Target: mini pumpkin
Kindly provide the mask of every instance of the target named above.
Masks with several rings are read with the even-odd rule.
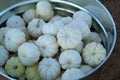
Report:
[[[42,33],[42,28],[45,23],[43,19],[42,19],[35,18],[31,20],[28,25],[27,29],[30,35],[34,38],[38,38]]]
[[[0,66],[3,66],[8,58],[9,56],[9,52],[3,47],[5,46],[0,46]]]
[[[73,27],[71,28],[76,27],[81,31],[83,38],[84,39],[89,36],[90,32],[90,30],[89,26],[85,23],[86,22],[81,19],[74,19],[70,24],[71,27]]]
[[[84,62],[91,66],[96,66],[102,62],[106,57],[106,50],[101,43],[91,42],[92,43],[88,43],[83,49],[82,55],[83,57]]]
[[[84,76],[86,75],[79,69],[73,68],[71,69],[69,69],[64,72],[62,76],[62,80],[78,80]]]
[[[28,23],[33,19],[36,17],[36,13],[35,9],[30,9],[26,11],[23,15],[23,19],[24,19],[26,23]]]
[[[35,43],[36,43],[36,44],[39,48],[43,57],[51,57],[55,56],[56,53],[57,55],[58,49],[58,45],[55,37],[47,34],[48,35],[43,35],[39,37]]]
[[[81,11],[78,11],[73,14],[73,18],[76,19],[83,19],[89,26],[90,27],[91,27],[92,21],[92,19],[91,14],[90,16],[87,12],[83,11],[79,10]]]
[[[36,13],[38,17],[40,17],[46,21],[48,21],[54,16],[54,12],[51,4],[46,0],[42,0],[38,2],[36,6]]]
[[[38,64],[36,64],[32,66],[28,66],[25,71],[25,75],[27,79],[28,80],[41,80],[39,75],[38,72]]]
[[[81,31],[77,28],[76,27],[72,28],[74,27],[67,25],[66,26],[60,29],[57,34],[58,43],[60,46],[61,47],[64,49],[72,49],[76,47],[77,45],[78,47],[78,43],[79,45],[82,39],[82,35]]]
[[[73,50],[67,50],[63,51],[60,55],[59,59],[59,63],[60,63],[62,68],[65,69],[76,68],[80,67],[82,59],[80,55],[77,51]]]
[[[17,15],[14,15],[12,16],[8,19],[6,23],[7,27],[14,27],[25,26],[25,22],[24,21],[21,17]]]
[[[12,28],[10,29],[6,32],[5,37],[4,43],[6,48],[7,48],[8,51],[13,52],[17,52],[17,50],[20,45],[26,41],[25,34],[26,33],[22,32],[19,28]]]
[[[86,74],[93,70],[93,68],[91,66],[87,65],[82,65],[81,64],[80,69]]]
[[[60,70],[60,65],[57,61],[56,59],[50,58],[43,58],[43,59],[39,64],[38,70],[41,78],[43,80],[55,80],[56,78],[60,73],[61,69]]]
[[[40,57],[40,52],[37,46],[33,43],[26,43],[28,42],[24,43],[18,48],[18,56],[22,64],[26,66],[30,66],[35,64],[35,62],[36,64],[39,59]]]
[[[1,28],[0,29],[0,45],[3,45],[4,47],[4,40],[6,32],[11,28],[5,27]]]
[[[18,58],[19,57],[12,57],[8,60],[7,61],[5,65],[5,69],[6,73],[10,75],[12,77],[19,77],[23,75],[25,70],[25,68]]]
[[[54,36],[56,36],[60,28],[64,27],[64,24],[60,21],[56,21],[52,23],[50,23],[50,22],[45,24],[42,29],[43,34],[50,34]]]

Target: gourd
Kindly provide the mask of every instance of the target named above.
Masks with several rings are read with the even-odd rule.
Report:
[[[67,17],[63,17],[58,21],[60,21],[65,25],[66,25],[72,22],[73,20],[73,18],[68,16]]]
[[[65,26],[58,31],[57,35],[58,43],[60,46],[61,47],[64,49],[71,49],[72,47],[72,49],[76,47],[76,45],[77,47],[80,42],[81,42],[82,38],[82,34],[80,30],[76,27],[72,28],[74,27],[67,25]]]
[[[91,42],[95,42],[100,43],[102,42],[102,40],[98,33],[94,32],[90,32],[89,36],[84,40],[85,45],[86,44]]]
[[[86,75],[79,69],[73,68],[72,68],[67,70],[63,73],[62,78],[62,80],[78,80],[84,76]]]
[[[28,66],[25,71],[25,75],[27,79],[28,80],[41,80],[39,75],[38,72],[38,64],[36,64],[32,66]]]
[[[3,45],[4,47],[4,40],[6,32],[11,28],[5,27],[1,28],[0,29],[0,45]]]
[[[6,23],[7,27],[16,27],[25,26],[25,22],[24,21],[21,17],[17,15],[14,15],[12,16],[8,19]]]
[[[34,38],[35,38],[39,37],[42,33],[42,28],[45,23],[43,19],[41,19],[35,18],[31,20],[28,25],[27,29],[30,35]]]
[[[23,75],[24,73],[25,68],[18,58],[19,57],[12,57],[8,60],[7,61],[5,65],[5,69],[6,73],[10,75],[12,77],[19,77]]]
[[[53,23],[62,19],[62,16],[58,15],[54,15],[56,16],[53,16],[49,22],[52,23]]]
[[[87,26],[88,24],[90,28],[92,23],[92,18],[87,12],[83,11],[79,10],[81,11],[78,11],[73,14],[73,18],[76,19],[83,19],[87,24]]]
[[[46,0],[42,0],[38,2],[36,6],[36,13],[38,17],[40,17],[46,21],[48,21],[54,16],[54,12],[51,4]]]
[[[62,68],[65,69],[76,68],[80,67],[82,59],[79,53],[75,50],[67,50],[63,51],[60,55],[59,59],[59,63],[60,63]]]
[[[0,66],[3,66],[8,58],[9,56],[9,52],[3,47],[5,46],[0,46]]]
[[[17,50],[20,45],[26,41],[25,34],[26,33],[22,32],[19,28],[12,28],[10,29],[6,32],[5,37],[4,43],[6,48],[7,48],[8,51],[13,52],[17,52]]]
[[[87,65],[82,65],[81,64],[80,69],[86,74],[93,70],[93,68],[91,66]]]
[[[60,70],[60,65],[57,61],[56,59],[50,58],[43,58],[42,61],[40,61],[38,69],[40,76],[42,80],[55,80],[56,78],[60,73],[61,69]]]
[[[36,17],[36,13],[35,9],[30,9],[26,11],[23,15],[23,19],[24,19],[26,23],[28,23],[33,19]]]
[[[43,35],[39,37],[35,43],[36,43],[36,44],[39,48],[41,52],[41,55],[44,57],[51,57],[55,56],[56,53],[57,55],[58,49],[58,45],[55,37],[47,34],[45,35]]]
[[[54,36],[56,36],[59,30],[60,29],[65,26],[64,25],[61,21],[56,21],[52,23],[50,23],[50,22],[45,24],[42,29],[43,34],[50,34]]]
[[[91,66],[97,66],[99,64],[105,59],[106,55],[106,50],[101,43],[91,42],[92,43],[88,43],[83,49],[83,52],[82,53],[83,59],[85,63]]]
[[[74,48],[72,48],[80,53],[82,52],[83,46],[83,42],[81,40],[80,44],[77,44],[79,45]],[[60,51],[62,52],[66,50],[61,48]]]
[[[26,43],[28,42],[24,43],[18,48],[18,56],[22,64],[26,66],[30,66],[33,65],[38,62],[38,61],[40,57],[40,52],[38,48],[35,44],[31,43]]]
[[[84,39],[89,36],[90,32],[90,30],[89,26],[85,23],[86,22],[81,19],[75,19],[71,22],[70,26],[73,27],[71,28],[76,27],[81,31],[83,38]]]

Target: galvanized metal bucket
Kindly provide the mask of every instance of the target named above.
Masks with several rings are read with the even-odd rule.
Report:
[[[105,60],[92,71],[90,72],[86,75],[81,78],[81,79],[89,75],[95,71],[104,64],[107,59],[108,59],[112,52],[114,48],[116,40],[116,29],[114,21],[111,15],[107,9],[103,6],[99,0],[50,0],[50,1],[52,4],[56,13],[64,16],[68,15],[72,15],[75,12],[79,10],[83,10],[87,12],[92,16],[94,21],[93,20],[93,25],[95,29],[100,35],[102,38],[103,43],[105,47],[107,50],[107,56]],[[30,0],[26,1],[13,5],[10,7],[4,10],[0,13],[0,25],[3,25],[6,20],[11,16],[14,14],[17,14],[22,13],[29,9],[30,8],[35,8],[35,4],[40,0]],[[11,78],[5,74],[1,73],[0,74],[3,76],[11,80],[17,80],[12,78]]]

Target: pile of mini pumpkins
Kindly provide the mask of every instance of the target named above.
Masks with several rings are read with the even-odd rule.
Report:
[[[39,1],[36,5],[36,9],[30,9],[25,12],[21,15],[14,15],[9,18],[6,22],[6,27],[4,27],[0,28],[0,71],[11,77],[16,78],[19,80],[26,80],[24,79],[31,80],[77,80],[81,78],[91,71],[98,65],[106,58],[106,50],[102,44],[101,45],[102,40],[100,36],[97,32],[91,30],[92,22],[92,17],[86,12],[81,10],[74,13],[73,16],[66,16],[64,17],[54,13],[53,7],[52,6],[49,1],[41,0],[43,1]]]

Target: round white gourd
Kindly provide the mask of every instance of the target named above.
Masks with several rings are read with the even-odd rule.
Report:
[[[48,21],[54,16],[54,12],[51,4],[46,0],[42,0],[38,2],[36,6],[36,13],[38,17],[40,17],[46,21]]]
[[[80,53],[82,52],[83,47],[83,43],[82,40],[78,46],[73,49],[77,51]],[[66,50],[61,48],[60,51],[62,52]]]
[[[9,56],[9,52],[3,47],[5,46],[0,46],[0,66],[3,66],[8,58]]]
[[[56,78],[60,73],[61,69],[60,70],[60,65],[57,61],[56,59],[50,58],[43,58],[43,59],[39,64],[39,68],[38,69],[40,76],[42,80],[55,80]]]
[[[73,16],[74,19],[79,19],[79,18],[84,20],[89,26],[90,28],[92,23],[92,18],[87,12],[83,11],[78,11],[74,13]]]
[[[60,55],[59,59],[59,63],[60,63],[62,68],[65,69],[76,68],[80,67],[82,60],[82,59],[79,53],[75,50],[65,50],[67,51],[63,51]]]
[[[94,42],[101,43],[102,41],[102,40],[98,33],[94,32],[90,32],[89,36],[84,40],[85,44],[92,42]]]
[[[62,80],[78,80],[84,76],[86,75],[79,69],[73,68],[71,69],[69,69],[64,72],[62,76]]]
[[[25,26],[25,22],[24,21],[21,17],[17,15],[14,15],[12,16],[8,19],[6,23],[7,27],[14,27]]]
[[[28,66],[25,71],[25,73],[27,80],[41,80],[38,72],[38,64],[36,64],[32,66]]]
[[[85,23],[86,22],[81,19],[74,19],[70,25],[72,28],[75,27],[76,27],[81,31],[83,38],[84,39],[89,36],[90,32],[89,26]]]
[[[54,15],[56,16],[52,17],[50,21],[48,22],[53,23],[62,19],[62,16],[58,15]]]
[[[56,21],[52,23],[47,23],[43,26],[42,30],[43,34],[50,34],[54,36],[56,36],[60,28],[64,27],[64,24],[63,23],[59,21]]]
[[[25,70],[25,68],[18,58],[19,57],[10,57],[12,58],[8,59],[5,65],[5,69],[6,73],[10,75],[12,77],[17,77],[17,78],[23,75]]]
[[[80,69],[86,74],[93,70],[93,68],[91,66],[87,65],[82,65],[81,64]]]
[[[42,28],[45,23],[43,19],[34,18],[34,19],[30,21],[27,28],[30,35],[34,38],[35,38],[39,37],[42,33]]]
[[[74,27],[67,25],[65,27],[61,28],[57,34],[58,44],[64,49],[71,49],[72,48],[73,49],[74,48],[81,42],[82,38],[82,34],[80,30],[76,27],[72,28]]]
[[[4,40],[6,32],[11,28],[5,27],[1,28],[0,29],[0,45],[3,45],[4,47]]]
[[[8,30],[5,35],[5,40],[4,41],[5,47],[9,50],[7,51],[13,52],[17,52],[17,50],[20,45],[26,41],[25,35],[26,34],[19,29],[17,28],[12,28]]]
[[[53,57],[56,53],[57,55],[58,49],[58,45],[55,37],[50,35],[42,35],[42,37],[41,35],[35,43],[36,43],[36,44],[39,48],[43,57]]]
[[[26,65],[24,66],[29,66],[33,65],[39,60],[40,56],[40,52],[38,48],[35,44],[31,43],[26,43],[28,42],[24,43],[18,48],[18,56],[22,64]]]
[[[26,11],[23,15],[23,19],[24,19],[26,23],[28,23],[33,19],[36,17],[36,13],[35,9],[30,9]]]
[[[58,21],[60,21],[65,25],[66,25],[72,22],[73,18],[72,20],[72,17],[63,17]]]
[[[99,64],[105,59],[106,55],[106,50],[103,46],[102,44],[94,42],[90,42],[92,43],[88,43],[83,49],[83,53],[82,54],[84,62],[91,66],[97,66]]]

